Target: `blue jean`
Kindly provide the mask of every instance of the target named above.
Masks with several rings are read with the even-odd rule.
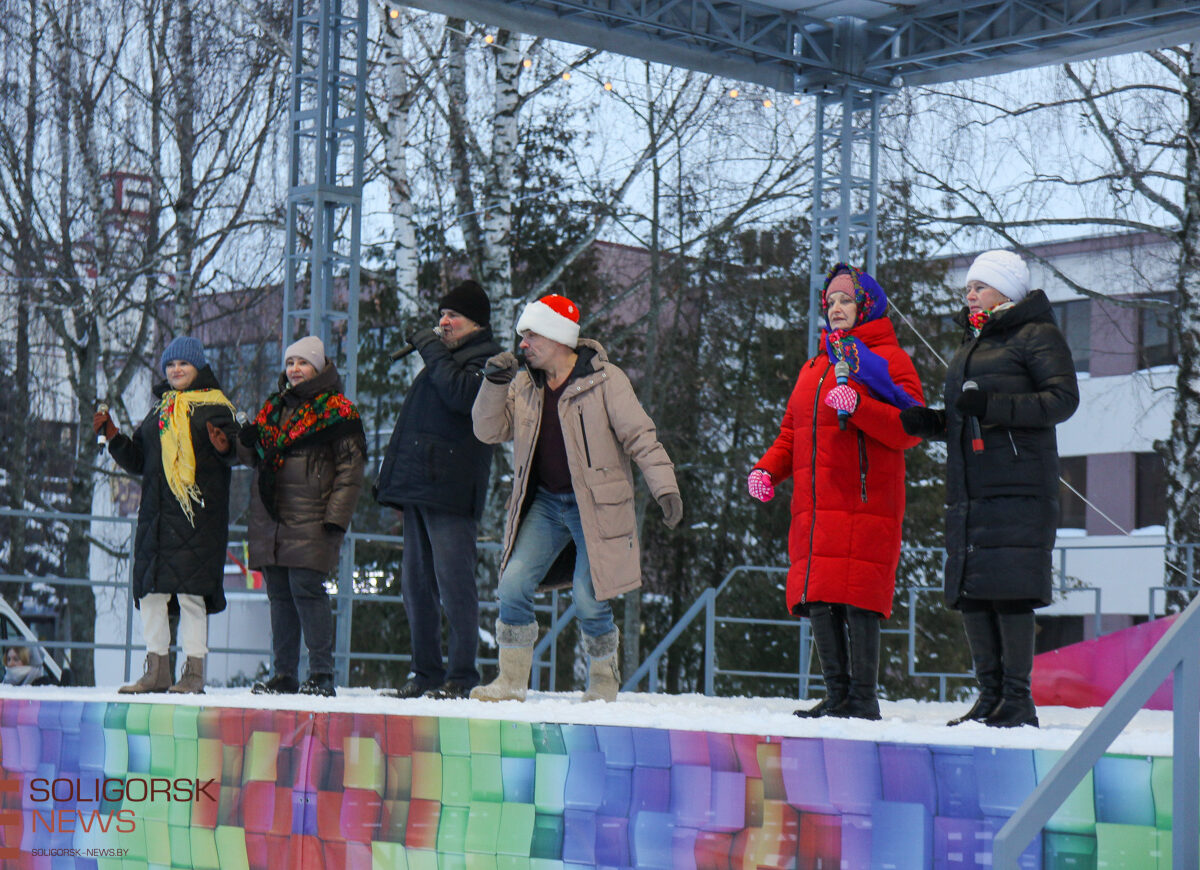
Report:
[[[424,688],[438,688],[448,680],[470,689],[479,683],[476,659],[479,635],[479,607],[475,574],[477,523],[475,518],[408,504],[403,510],[404,547],[402,561],[402,591],[412,639],[412,669],[416,682]],[[448,670],[444,665],[441,649],[443,612],[448,626]]]
[[[275,675],[298,676],[301,633],[308,650],[310,674],[333,674],[333,623],[330,601],[324,585],[327,574],[311,569],[271,565],[262,568],[269,601]]]
[[[533,600],[539,586],[557,557],[570,540],[574,540],[577,552],[572,585],[576,614],[584,635],[595,637],[607,634],[615,629],[611,606],[608,601],[597,601],[592,582],[586,543],[574,493],[557,494],[539,489],[519,528],[512,553],[499,581],[500,621],[518,627],[536,622]]]

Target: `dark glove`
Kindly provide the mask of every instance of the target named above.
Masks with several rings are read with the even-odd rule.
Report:
[[[515,355],[511,352],[505,351],[488,359],[485,365],[486,379],[495,384],[508,384],[516,375],[518,368],[518,363]]]
[[[440,340],[440,335],[431,328],[419,330],[409,338],[409,343],[418,351],[422,350],[425,346]]]
[[[239,431],[238,438],[241,444],[249,449],[253,449],[258,443],[258,425],[252,422],[249,422],[241,427]]]
[[[970,416],[981,418],[985,416],[988,403],[988,392],[976,389],[963,391],[955,402],[955,408],[965,416]]]
[[[671,529],[675,528],[679,523],[683,516],[683,505],[681,497],[678,493],[668,493],[659,498],[659,504],[664,514],[663,521],[666,526]]]
[[[903,409],[900,413],[900,422],[905,432],[909,435],[924,438],[935,438],[945,436],[945,426],[942,412],[919,405]]]
[[[343,534],[346,530],[337,524],[335,523],[326,521],[322,523],[323,529],[330,534]]]
[[[96,413],[93,418],[93,428],[96,435],[103,434],[106,439],[110,441],[119,434],[119,430],[113,422],[109,413],[106,411]]]

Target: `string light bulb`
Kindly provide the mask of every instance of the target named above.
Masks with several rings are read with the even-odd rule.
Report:
[[[530,69],[533,64],[532,60],[529,58],[525,58],[522,62],[523,67],[526,69]]]
[[[491,34],[485,34],[484,39],[485,43],[490,44],[494,43],[495,37]]]
[[[571,77],[570,71],[564,71],[562,74],[562,79],[565,81],[569,81]]]
[[[394,20],[398,18],[400,13],[398,9],[389,9],[388,13],[390,18]]]
[[[739,94],[738,88],[734,88],[729,91],[729,96],[736,99]]]
[[[794,106],[798,106],[802,103],[799,97],[794,97],[792,101],[792,102]]]
[[[604,90],[609,91],[613,91],[613,85],[611,81],[607,81],[603,83]]]
[[[774,105],[771,99],[767,98],[762,101],[763,108],[770,108]]]

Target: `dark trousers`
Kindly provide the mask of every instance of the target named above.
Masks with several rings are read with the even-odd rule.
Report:
[[[476,663],[479,631],[479,607],[475,575],[477,522],[474,518],[409,504],[403,508],[403,527],[402,590],[412,638],[412,670],[418,684],[428,688],[440,687],[447,680],[469,688],[480,683]],[[441,648],[441,619],[444,612],[448,627],[448,661],[444,665]]]
[[[275,674],[297,677],[301,631],[308,650],[310,674],[333,674],[333,623],[330,601],[324,585],[326,574],[311,569],[276,566],[266,566],[262,569],[269,601]]]

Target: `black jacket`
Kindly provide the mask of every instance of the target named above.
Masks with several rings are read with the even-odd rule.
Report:
[[[135,540],[133,586],[135,601],[150,593],[203,595],[209,613],[221,612],[226,606],[223,584],[228,538],[231,465],[237,460],[233,447],[225,457],[218,453],[210,441],[205,423],[211,422],[226,433],[232,445],[236,443],[237,428],[227,407],[216,405],[196,405],[191,421],[191,434],[196,463],[196,483],[202,495],[203,504],[194,504],[194,526],[188,519],[168,485],[162,465],[157,402],[130,438],[122,433],[111,440],[107,448],[116,462],[126,471],[141,476],[141,498]],[[210,367],[201,368],[190,390],[221,389]],[[156,400],[171,388],[165,381],[153,387]]]
[[[964,342],[949,364],[944,394],[948,441],[945,595],[948,606],[959,607],[963,598],[987,600],[1027,600],[1037,607],[1051,603],[1051,559],[1059,513],[1058,457],[1055,426],[1070,417],[1080,402],[1073,359],[1043,291],[1035,290],[1013,307],[998,313],[983,326],[978,338],[966,329]],[[972,450],[970,425],[954,407],[965,380],[973,380],[988,397],[986,412],[980,420],[984,449],[980,454]],[[965,308],[958,319],[966,326]]]
[[[418,348],[426,366],[414,381],[406,397],[392,435],[377,479],[376,499],[382,504],[402,509],[406,505],[421,506],[480,519],[484,508],[494,446],[481,443],[473,434],[471,410],[482,381],[482,370],[487,359],[502,350],[485,327],[452,352],[440,340],[428,341]]]

